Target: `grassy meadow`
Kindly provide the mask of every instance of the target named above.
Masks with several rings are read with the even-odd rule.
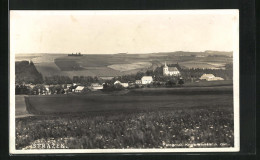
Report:
[[[119,149],[126,148],[180,148],[205,147],[209,148],[214,147],[230,147],[234,146],[233,114],[232,105],[227,106],[219,106],[197,107],[193,108],[187,107],[178,107],[173,109],[161,110],[154,110],[147,112],[112,112],[108,113],[102,112],[96,112],[76,114],[69,114],[19,118],[16,119],[16,149],[36,149],[35,144],[42,144],[47,145],[51,143],[62,144],[67,148],[74,149],[110,149],[115,148]],[[204,145],[208,143],[212,145]]]
[[[27,111],[39,116],[29,116],[21,118],[16,118],[16,149],[44,149],[35,144],[41,144],[45,146],[49,144],[62,144],[65,148],[76,149],[110,149],[114,148],[118,149],[141,148],[163,148],[222,147],[234,147],[233,111],[232,88],[224,86],[222,87],[206,87],[194,89],[188,88],[178,88],[180,89],[166,88],[157,90],[147,89],[134,90],[131,92],[125,92],[121,94],[109,93],[101,93],[94,95],[63,95],[41,96],[30,96],[27,100]]]
[[[119,92],[106,92],[95,94],[90,92],[83,95],[72,94],[62,95],[41,95],[43,96],[35,95],[25,97],[26,106],[29,113],[34,114],[46,114],[69,113],[96,112],[111,112],[115,111],[120,112],[145,111],[179,107],[189,107],[206,106],[204,107],[219,105],[232,105],[233,103],[232,99],[233,94],[232,87],[226,86],[221,87],[207,87],[199,88],[201,87],[189,88],[188,87],[182,88],[154,88],[134,89],[129,91]]]

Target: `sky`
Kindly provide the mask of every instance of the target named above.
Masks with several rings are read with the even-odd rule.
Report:
[[[10,52],[15,54],[28,53],[73,53],[80,52],[83,54],[91,54],[140,53],[171,52],[178,51],[203,51],[207,50],[226,51],[233,51],[236,42],[235,38],[238,33],[238,10],[220,10],[174,11],[166,11],[10,11]]]

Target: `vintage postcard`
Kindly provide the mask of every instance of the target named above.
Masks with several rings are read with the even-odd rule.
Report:
[[[10,154],[69,153],[113,153],[188,152],[236,152],[240,150],[239,132],[239,10],[152,10],[142,11],[136,10],[84,11],[62,10],[64,11],[10,10],[10,95],[9,118]]]

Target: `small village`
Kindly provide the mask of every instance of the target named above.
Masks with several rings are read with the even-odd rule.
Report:
[[[182,87],[185,82],[180,71],[177,67],[169,67],[166,62],[162,68],[162,76],[158,78],[158,76],[154,75],[144,75],[138,79],[133,80],[133,79],[126,81],[127,80],[120,81],[120,77],[113,77],[109,79],[103,78],[93,78],[97,80],[93,83],[84,84],[84,83],[77,82],[61,84],[28,84],[16,85],[16,94],[44,95],[63,94],[79,94],[100,91],[118,91],[126,89],[145,88],[168,87]],[[217,77],[212,74],[208,74],[204,73],[194,82],[207,81],[218,81],[225,80],[221,77]],[[192,81],[194,80],[192,77]]]

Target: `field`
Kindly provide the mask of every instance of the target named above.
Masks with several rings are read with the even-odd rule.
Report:
[[[223,68],[225,64],[210,63],[200,62],[184,62],[180,63],[181,68],[182,67],[189,68],[198,68],[213,69],[221,69]]]
[[[60,69],[54,64],[56,63],[50,62],[43,62],[41,63],[35,63],[35,66],[39,72],[43,75],[49,77],[47,76],[58,75],[62,75]]]
[[[231,86],[233,85],[233,81],[231,80],[223,80],[219,81],[202,81],[191,83],[186,83],[182,86],[185,87],[207,87],[222,86]]]
[[[26,105],[24,100],[24,96],[26,95],[16,95],[15,98],[15,114],[16,118],[18,116],[24,116],[28,114],[27,110],[26,109]]]
[[[115,70],[122,71],[126,71],[138,69],[143,68],[149,68],[151,65],[151,63],[147,62],[135,62],[137,63],[125,64],[119,64],[109,65],[108,67],[113,69]]]
[[[86,95],[63,95],[41,96],[30,96],[26,100],[28,112],[41,116],[27,116],[22,118],[16,117],[16,149],[48,149],[46,147],[53,143],[66,148],[75,149],[93,149],[98,148],[102,149],[111,148],[163,148],[224,147],[234,147],[233,112],[232,87],[228,86],[220,87],[194,87],[153,89],[149,88],[142,89],[138,89],[116,93],[98,93]]]
[[[134,74],[140,71],[145,71],[148,69],[154,69],[158,66],[163,65],[165,61],[169,64],[174,64],[179,63],[182,67],[187,68],[205,68],[218,69],[222,68],[227,63],[232,63],[233,60],[232,57],[221,56],[217,57],[208,57],[209,53],[201,52],[170,52],[168,53],[161,53],[139,54],[98,54],[100,55],[85,54],[80,57],[71,56],[67,56],[67,54],[28,54],[16,55],[16,61],[25,60],[32,60],[35,64],[38,71],[42,73],[43,77],[47,76],[56,75],[62,75],[71,77],[76,76],[118,76],[128,74]],[[223,55],[227,55],[229,56],[233,54],[228,52],[226,53],[216,52],[216,54]],[[197,54],[201,55],[205,55],[205,57],[196,57]]]
[[[16,119],[16,149],[48,149],[48,145],[62,145],[66,148],[73,149],[110,149],[117,148],[121,149],[138,148],[194,148],[234,147],[233,112],[232,105],[219,106],[218,105],[204,107],[176,107],[173,109],[155,110],[147,112],[128,112],[92,113],[70,114],[62,115],[19,118]],[[57,146],[53,148],[59,148]]]
[[[177,106],[186,107],[192,107],[213,105],[232,105],[232,87],[205,87],[203,88],[176,88],[136,89],[129,92],[124,92],[121,94],[117,94],[111,95],[111,93],[103,93],[95,95],[88,94],[84,95],[65,95],[31,96],[26,97],[27,110],[31,113],[36,114],[45,114],[64,113],[68,113],[97,112],[130,111],[138,111],[170,108],[179,107]]]

